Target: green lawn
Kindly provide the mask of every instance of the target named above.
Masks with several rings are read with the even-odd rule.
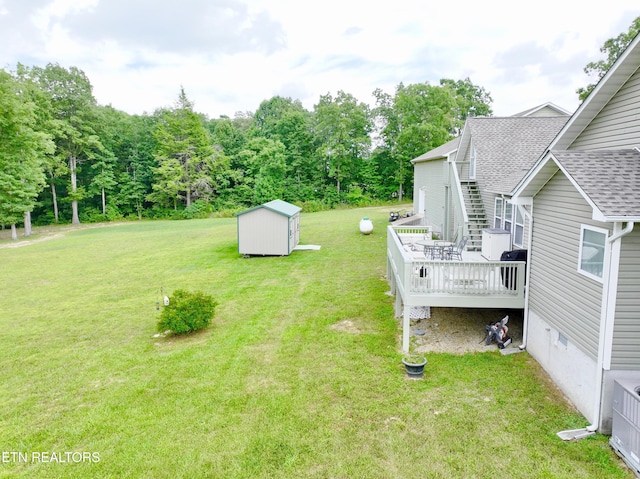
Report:
[[[319,251],[298,251],[287,257],[243,258],[237,254],[235,219],[141,222],[63,231],[63,236],[11,249],[5,231],[0,242],[0,374],[0,477],[37,478],[445,478],[632,478],[601,434],[574,442],[562,442],[556,432],[586,426],[586,421],[568,405],[528,353],[503,356],[496,352],[462,355],[430,354],[424,380],[407,380],[400,360],[399,323],[394,317],[385,277],[386,224],[390,207],[302,214],[301,243],[322,245]],[[154,338],[159,313],[155,306],[161,288],[169,294],[176,289],[198,290],[212,295],[219,304],[209,329],[183,338]],[[366,215],[374,221],[374,234],[360,236],[357,222]],[[36,230],[33,241],[45,237]]]

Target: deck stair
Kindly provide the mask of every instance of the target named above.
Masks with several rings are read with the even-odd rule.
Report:
[[[471,180],[461,181],[461,186],[464,200],[469,220],[468,227],[469,240],[466,249],[470,251],[481,251],[482,241],[482,230],[490,226],[486,214],[484,206],[476,181]]]

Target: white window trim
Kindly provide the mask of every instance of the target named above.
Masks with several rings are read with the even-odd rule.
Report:
[[[496,197],[494,203],[494,213],[493,228],[502,228],[503,224],[503,208],[504,202],[502,197]],[[496,226],[496,220],[499,220],[499,224]],[[500,204],[500,206],[497,205]]]
[[[503,225],[503,229],[509,231],[510,235],[514,234],[513,233],[513,228],[514,220],[513,222],[514,212],[514,206],[509,200],[505,199],[504,202]],[[512,212],[509,219],[507,213],[508,208],[508,204]],[[509,227],[506,226],[508,222]]]
[[[513,241],[515,246],[523,247],[524,243],[524,239],[525,223],[524,215],[521,213],[520,208],[516,205],[514,205],[515,210],[514,221]],[[521,242],[519,243],[516,242],[517,236],[516,232],[518,227],[522,228],[522,233]],[[523,221],[518,222],[519,217]]]
[[[600,283],[604,283],[604,269],[606,265],[605,259],[608,251],[608,244],[607,239],[609,232],[607,229],[597,227],[583,224],[581,226],[579,242],[579,252],[577,268],[578,273],[594,280]],[[589,272],[585,270],[581,269],[583,252],[583,239],[585,230],[603,234],[605,238],[604,245],[603,270],[603,275],[600,277]]]

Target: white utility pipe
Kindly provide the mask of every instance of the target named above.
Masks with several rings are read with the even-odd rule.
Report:
[[[529,232],[527,240],[527,262],[525,268],[526,273],[525,280],[525,301],[524,308],[523,331],[523,338],[522,343],[519,348],[522,350],[526,349],[527,335],[528,337],[529,297],[530,273],[531,269],[529,265],[531,262],[531,253],[533,226],[533,218],[532,211],[530,213],[523,205],[517,204],[515,205],[519,210],[529,221]],[[533,204],[531,204],[531,211],[533,208]]]
[[[604,353],[604,340],[607,334],[607,329],[609,325],[607,320],[609,315],[605,313],[605,318],[602,322],[600,333],[597,364],[597,375],[596,386],[594,394],[594,419],[591,425],[587,426],[586,431],[594,432],[598,430],[601,417],[601,402],[603,386],[603,375],[605,354]],[[632,232],[634,226],[634,222],[627,222],[625,227],[607,238],[607,243],[610,245],[624,236]],[[609,287],[609,276],[608,271],[610,268],[611,260],[609,259],[605,273],[606,277],[604,282],[605,288],[603,292],[604,301],[603,310],[607,310]],[[609,255],[611,255],[611,246],[609,246]]]

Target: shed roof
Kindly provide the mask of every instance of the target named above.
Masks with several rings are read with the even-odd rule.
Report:
[[[244,214],[258,209],[265,208],[284,216],[291,217],[301,211],[301,208],[297,206],[282,200],[277,199],[254,207],[243,211],[236,214],[237,217]]]

